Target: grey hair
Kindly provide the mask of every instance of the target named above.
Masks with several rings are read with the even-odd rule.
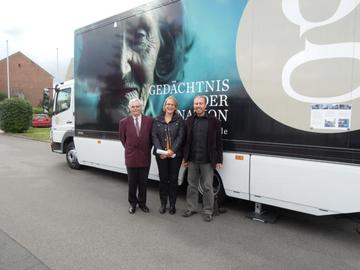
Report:
[[[140,103],[141,107],[142,110],[143,106],[143,102],[138,98],[134,98],[130,100],[128,104],[129,110],[131,106],[131,105],[136,102]]]
[[[160,9],[162,14],[158,14],[159,18],[160,47],[156,64],[154,77],[154,81],[159,84],[162,84],[170,82],[174,80],[182,80],[184,76],[184,65],[187,60],[187,55],[194,43],[194,39],[187,28],[186,22],[184,19],[184,7],[182,5],[167,5],[168,10]],[[169,18],[168,14],[178,14],[171,19]],[[173,10],[175,6],[176,10]]]

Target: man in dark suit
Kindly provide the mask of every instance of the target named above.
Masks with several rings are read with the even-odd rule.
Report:
[[[127,168],[129,186],[128,199],[130,206],[128,210],[130,214],[134,214],[136,210],[136,205],[138,204],[140,209],[145,213],[149,212],[149,208],[146,205],[146,188],[151,160],[151,149],[152,145],[151,136],[151,131],[153,119],[142,114],[143,105],[141,99],[136,98],[129,101],[129,107],[131,115],[123,119],[119,123],[119,127],[120,139],[125,149],[125,164]]]

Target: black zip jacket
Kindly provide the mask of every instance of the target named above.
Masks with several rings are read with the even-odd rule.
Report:
[[[223,163],[223,147],[221,133],[221,122],[216,118],[213,115],[207,114],[208,124],[208,137],[207,135],[208,145],[207,149],[208,151],[208,157],[213,168],[215,168],[217,163]],[[193,128],[195,119],[195,115],[193,115],[187,118],[185,126],[186,126],[186,140],[184,149],[184,153],[183,157],[185,162],[188,162],[190,158],[190,154],[192,145],[191,146],[193,135]]]
[[[154,147],[153,154],[157,156],[156,151],[157,149],[166,150],[167,148],[167,138],[169,141],[170,149],[175,152],[177,157],[183,157],[183,147],[185,136],[185,126],[184,121],[180,115],[176,112],[175,112],[170,122],[166,123],[164,118],[165,114],[163,113],[154,119],[152,130],[152,139]]]

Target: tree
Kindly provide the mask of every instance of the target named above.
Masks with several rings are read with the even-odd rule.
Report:
[[[0,102],[7,98],[7,95],[5,93],[1,92],[0,93]]]

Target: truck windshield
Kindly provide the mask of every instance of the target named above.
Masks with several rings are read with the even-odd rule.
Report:
[[[71,88],[67,88],[65,89],[59,90],[57,94],[55,111],[56,114],[64,111],[70,108],[71,94]]]

